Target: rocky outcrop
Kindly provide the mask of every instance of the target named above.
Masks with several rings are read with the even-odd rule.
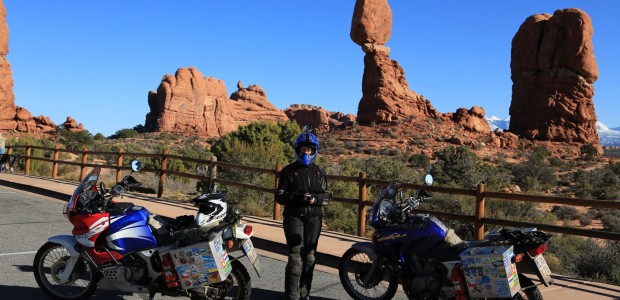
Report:
[[[353,16],[350,36],[353,41],[361,46],[365,54],[364,61],[364,72],[362,82],[362,89],[363,95],[358,107],[358,123],[363,124],[393,122],[411,117],[438,117],[438,113],[424,97],[410,90],[404,75],[404,70],[399,66],[397,61],[390,59],[389,54],[390,49],[384,45],[389,39],[391,32],[392,13],[386,0],[357,0]]]
[[[465,108],[459,108],[451,117],[452,121],[459,125],[466,130],[481,133],[489,133],[491,130],[488,122],[485,117],[485,110],[481,107],[475,106],[468,110]]]
[[[168,74],[164,76],[156,92],[149,92],[148,99],[150,110],[146,117],[145,126],[146,131],[177,133],[187,135],[196,135],[206,137],[218,137],[236,128],[234,120],[232,116],[225,85],[222,81],[211,77],[206,78],[199,70],[193,68],[179,68],[174,75]]]
[[[13,89],[13,82],[11,66],[7,59],[7,55],[9,51],[8,34],[8,26],[6,20],[6,14],[7,12],[2,0],[0,0],[0,130],[8,131],[13,130],[28,133],[54,133],[56,125],[47,117],[41,116],[35,117],[27,110],[21,107],[15,105],[15,99]]]
[[[66,120],[62,125],[63,128],[71,132],[78,132],[84,130],[83,124],[81,123],[78,124],[77,121],[72,118],[73,117],[68,116]]]
[[[599,145],[599,140],[596,125],[597,120],[592,99],[594,94],[594,83],[598,76],[598,71],[592,43],[593,29],[591,19],[584,11],[577,9],[556,10],[553,15],[541,14],[530,16],[521,26],[512,41],[511,66],[513,84],[509,131],[529,139],[559,142],[572,142]]]
[[[285,122],[290,120],[282,110],[276,108],[273,104],[268,101],[265,91],[259,85],[251,85],[244,89],[242,82],[238,82],[237,87],[239,89],[230,95],[232,110],[232,114],[237,125],[244,125],[258,120],[278,122]]]
[[[145,126],[146,131],[177,133],[185,135],[195,135],[203,137],[219,137],[235,129],[240,125],[260,120],[281,121],[288,121],[286,115],[267,100],[265,92],[257,85],[252,85],[244,89],[239,82],[238,89],[229,98],[223,81],[210,77],[205,78],[201,72],[193,68],[179,68],[174,75],[165,75],[156,92],[150,91],[148,98],[150,110],[146,117]]]
[[[321,107],[317,106],[302,104],[294,104],[287,108],[284,112],[288,118],[297,122],[301,126],[308,126],[317,130],[318,131],[329,131],[330,129],[334,129],[352,125],[357,118],[351,114],[346,114],[339,112],[333,113],[326,110]]]

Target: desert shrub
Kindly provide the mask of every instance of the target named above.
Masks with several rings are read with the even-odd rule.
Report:
[[[514,177],[514,182],[525,190],[540,190],[549,188],[555,185],[557,181],[557,177],[555,173],[555,169],[552,167],[547,158],[551,155],[550,151],[544,145],[536,148],[527,155],[527,160],[523,163],[514,165],[511,170]]]
[[[607,211],[609,212],[605,212],[601,218],[601,223],[602,221],[603,225],[607,230],[615,232],[620,232],[620,212],[618,211]]]
[[[413,165],[411,166],[422,168],[426,170],[429,169],[430,165],[430,160],[426,155],[422,154],[412,154],[408,159],[409,164]]]
[[[510,184],[510,178],[508,172],[503,166],[496,166],[489,164],[483,163],[479,157],[468,148],[461,146],[457,147],[449,146],[440,151],[435,154],[438,160],[431,168],[431,173],[439,185],[456,186],[473,189],[481,182],[485,182],[489,187],[489,189],[497,189]]]
[[[328,205],[324,207],[324,218],[326,226],[326,229],[336,231],[342,232],[350,234],[357,234],[357,229],[358,207],[355,205],[333,202]],[[368,230],[372,230],[369,227]]]
[[[577,209],[571,206],[556,206],[558,205],[554,206],[553,207],[551,211],[559,220],[568,221],[574,220],[578,218],[579,218],[580,215]]]
[[[585,239],[581,253],[576,262],[575,270],[578,275],[587,278],[591,278],[616,284],[620,283],[620,261],[617,256],[620,251],[620,242],[608,240],[602,241],[598,241],[591,239]],[[605,266],[604,268],[600,266]]]
[[[579,221],[582,226],[587,226],[591,224],[593,219],[591,215],[587,214],[583,215],[580,215],[579,217]]]
[[[98,133],[94,135],[93,138],[94,140],[98,141],[105,140],[105,136],[101,133]]]
[[[584,160],[592,160],[598,156],[599,154],[597,149],[594,145],[588,144],[587,144],[580,147],[580,153]]]
[[[588,171],[579,170],[574,173],[575,189],[576,194],[581,197],[592,197],[598,199],[604,200],[617,199],[619,195],[620,185],[620,177],[615,172],[613,166],[605,166],[607,167],[586,172]]]
[[[116,139],[133,138],[138,137],[139,133],[138,130],[125,128],[126,129],[121,129],[117,131],[113,135],[108,138],[112,139]]]
[[[72,132],[62,128],[59,126],[56,131],[56,139],[57,143],[64,145],[66,149],[82,150],[85,147],[89,147],[94,144],[94,139],[88,130],[83,130],[75,132]]]
[[[553,236],[548,249],[544,256],[550,255],[555,256],[561,263],[561,270],[553,270],[559,273],[572,276],[576,275],[576,260],[580,257],[584,242],[583,238],[578,236],[557,234]]]

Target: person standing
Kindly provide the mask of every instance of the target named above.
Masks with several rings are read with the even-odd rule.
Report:
[[[275,201],[284,206],[284,213],[283,228],[286,239],[288,254],[288,261],[285,271],[285,299],[309,299],[315,262],[315,252],[317,248],[322,225],[322,207],[328,204],[331,199],[331,194],[328,190],[327,178],[324,171],[314,163],[320,149],[317,137],[307,129],[298,136],[293,145],[296,160],[285,167],[280,174]]]

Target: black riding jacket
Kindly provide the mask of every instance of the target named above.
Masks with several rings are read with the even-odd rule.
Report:
[[[331,199],[331,194],[328,190],[326,175],[322,169],[313,163],[307,166],[294,162],[285,167],[280,174],[275,201],[284,206],[284,215],[290,215],[307,217],[318,216],[322,216],[322,211],[321,206],[327,205]],[[310,193],[316,200],[314,204],[311,204],[303,198],[305,193]]]

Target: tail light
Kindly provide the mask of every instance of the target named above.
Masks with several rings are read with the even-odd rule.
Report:
[[[466,290],[465,292],[466,287],[461,264],[456,264],[453,268],[451,274],[451,280],[454,297],[455,300],[467,300]]]
[[[232,249],[234,246],[234,241],[231,239],[227,241],[227,247],[228,249]]]
[[[162,267],[164,276],[164,280],[166,283],[168,288],[178,287],[179,283],[175,273],[176,271],[173,265],[172,260],[169,253],[166,254],[162,256]]]
[[[536,248],[528,251],[529,254],[534,257],[535,256],[539,255],[543,253],[547,250],[548,246],[547,244],[541,244]]]
[[[249,236],[253,233],[253,227],[248,225],[246,225],[243,231],[244,233],[245,234]]]

